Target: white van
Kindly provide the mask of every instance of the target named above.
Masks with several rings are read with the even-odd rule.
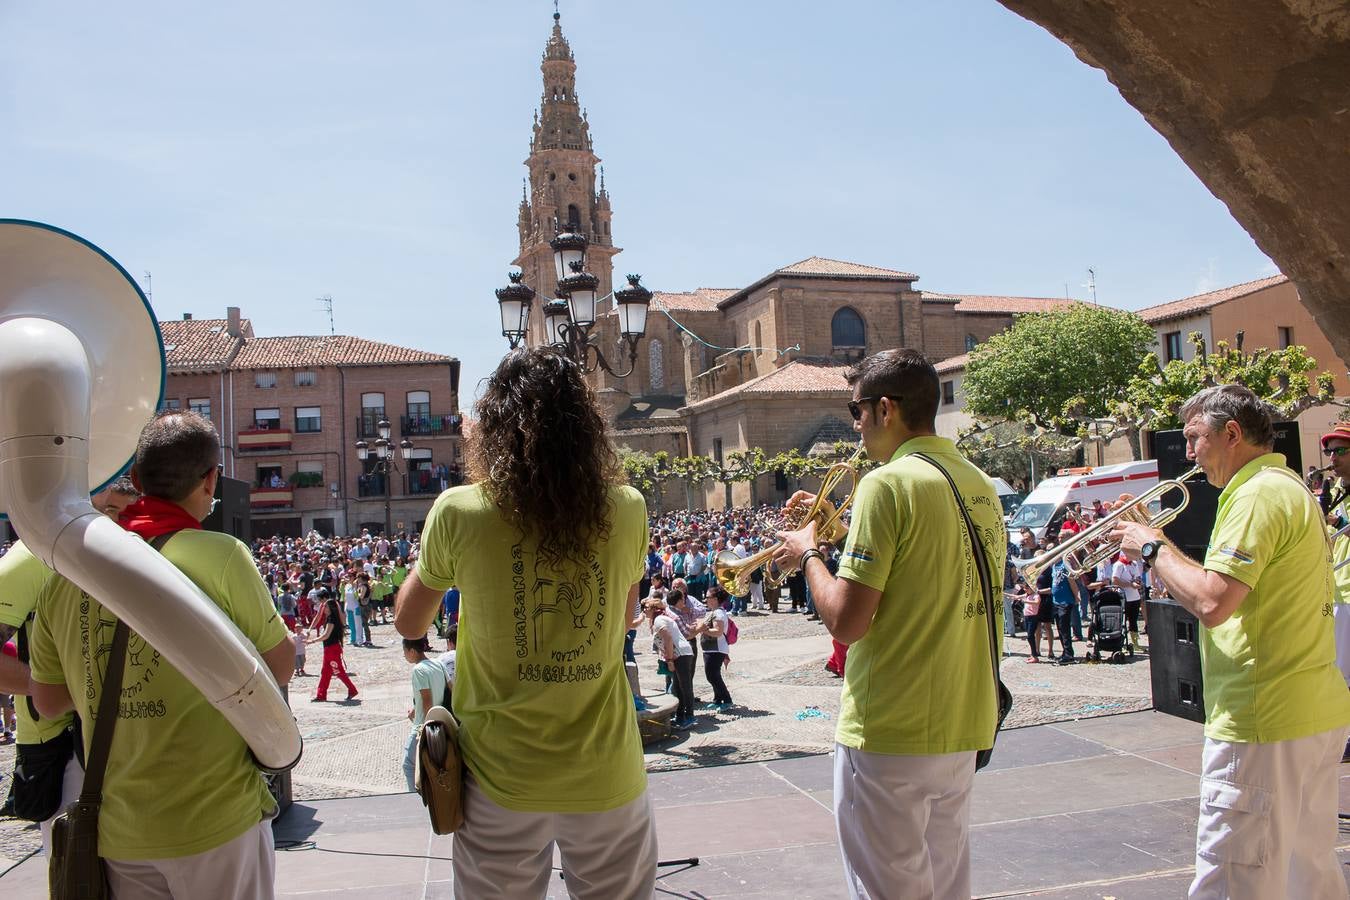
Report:
[[[1005,480],[999,477],[991,477],[1002,507],[1005,523],[1009,522],[1024,499],[1024,495],[1017,491]]]
[[[1159,483],[1158,464],[1156,460],[1144,460],[1104,466],[1061,469],[1056,477],[1045,479],[1029,494],[1008,524],[1011,532],[1028,527],[1039,542],[1049,529],[1051,535],[1056,535],[1070,504],[1080,504],[1083,511],[1091,512],[1095,500],[1116,501],[1123,492],[1138,496]]]

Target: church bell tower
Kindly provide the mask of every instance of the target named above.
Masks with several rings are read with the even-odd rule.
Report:
[[[542,306],[555,295],[557,276],[549,241],[564,228],[584,234],[589,241],[586,269],[599,279],[598,297],[606,297],[612,290],[613,256],[620,251],[611,240],[611,208],[602,169],[596,174],[600,159],[593,150],[586,111],[580,106],[575,87],[576,63],[560,25],[560,14],[555,11],[553,28],[542,58],[543,91],[540,106],[535,115],[527,165],[528,173],[518,215],[519,253],[513,262],[523,270],[523,280],[537,292],[531,313],[526,343],[532,346],[544,343]],[[613,301],[606,301],[599,308],[609,309]]]

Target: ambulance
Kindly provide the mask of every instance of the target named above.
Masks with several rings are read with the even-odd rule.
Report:
[[[1070,507],[1077,503],[1084,512],[1092,511],[1095,501],[1115,501],[1124,493],[1138,495],[1159,484],[1158,460],[1145,460],[1103,466],[1060,469],[1056,476],[1041,481],[1025,499],[1016,513],[1007,523],[1013,535],[1023,527],[1030,529],[1038,542],[1048,533],[1055,537]]]

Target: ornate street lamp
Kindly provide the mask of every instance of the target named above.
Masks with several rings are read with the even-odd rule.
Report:
[[[627,287],[613,293],[620,334],[619,350],[627,349],[628,369],[618,372],[605,357],[595,338],[598,304],[599,279],[585,270],[585,253],[589,243],[584,234],[569,228],[552,239],[558,296],[543,305],[544,340],[568,355],[588,373],[601,369],[620,379],[631,374],[636,365],[638,343],[644,335],[652,293],[640,284],[639,275],[629,275]],[[513,350],[527,334],[530,309],[536,292],[521,282],[521,273],[511,272],[509,285],[496,290],[504,334]]]
[[[523,275],[518,271],[513,271],[508,274],[509,281],[508,285],[495,291],[498,300],[502,325],[502,335],[508,339],[511,349],[515,349],[527,333],[530,309],[535,293],[532,289],[521,282]]]
[[[389,420],[381,419],[376,427],[379,436],[374,443],[376,462],[367,475],[380,475],[383,483],[385,521],[385,534],[387,538],[392,532],[391,507],[391,488],[390,479],[391,473],[404,474],[404,470],[398,466],[393,444],[390,439],[392,428]],[[406,461],[411,460],[415,447],[409,439],[405,438],[398,443],[399,455]],[[363,440],[358,440],[355,444],[358,459],[363,462],[367,461],[371,454],[371,445]],[[336,499],[337,489],[334,484],[332,491]]]

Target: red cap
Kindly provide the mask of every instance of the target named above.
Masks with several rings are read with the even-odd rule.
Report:
[[[1331,431],[1323,435],[1320,440],[1321,447],[1325,450],[1329,441],[1333,439],[1340,439],[1350,442],[1350,422],[1338,422]]]

